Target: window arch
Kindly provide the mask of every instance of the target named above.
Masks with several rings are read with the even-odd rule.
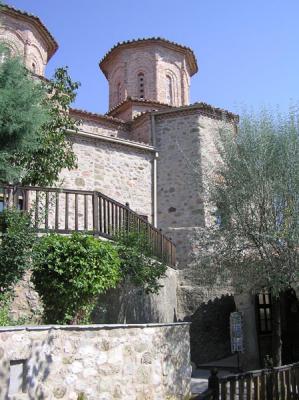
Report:
[[[172,104],[173,102],[173,83],[172,79],[170,75],[166,75],[166,94],[166,101],[168,104]]]
[[[145,79],[143,71],[142,73],[141,71],[138,75],[138,97],[142,99],[144,99],[145,96],[144,95],[145,91],[144,93],[144,89]]]

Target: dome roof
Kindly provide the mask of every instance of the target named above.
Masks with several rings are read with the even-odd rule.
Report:
[[[54,54],[58,48],[58,44],[55,39],[42,22],[39,18],[31,14],[7,5],[0,5],[0,11],[1,13],[5,13],[15,17],[20,18],[20,17],[30,22],[35,26],[46,41],[48,45],[48,62],[50,59]]]
[[[110,49],[106,54],[100,61],[99,65],[105,76],[107,76],[107,72],[104,65],[108,62],[112,55],[113,55],[121,49],[133,47],[137,45],[152,44],[159,44],[165,47],[181,52],[185,53],[190,68],[191,76],[195,74],[198,70],[197,60],[191,48],[182,45],[168,40],[160,37],[153,37],[149,38],[142,38],[120,42]]]

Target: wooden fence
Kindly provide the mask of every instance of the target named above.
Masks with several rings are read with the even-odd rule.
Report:
[[[292,400],[299,399],[299,363],[285,365],[285,366],[247,372],[235,375],[229,375],[218,379],[214,369],[209,380],[209,389],[195,399],[202,400]]]
[[[175,246],[170,239],[163,235],[161,231],[152,226],[146,219],[129,208],[129,204],[124,205],[112,199],[97,191],[87,191],[26,186],[22,187],[5,186],[0,189],[0,206],[3,209],[12,205],[19,208],[27,211],[31,210],[35,230],[40,233],[53,232],[61,234],[69,234],[75,232],[82,232],[96,236],[100,236],[109,239],[113,239],[117,234],[122,233],[136,232],[145,235],[151,247],[152,254],[171,266],[175,265],[176,261],[176,250]]]

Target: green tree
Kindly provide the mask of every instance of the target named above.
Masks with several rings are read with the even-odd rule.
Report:
[[[203,275],[213,284],[219,283],[232,285],[237,292],[248,291],[255,293],[265,289],[271,292],[274,298],[273,311],[273,357],[275,365],[279,365],[281,361],[280,295],[285,290],[298,283],[299,275],[298,259],[299,219],[299,132],[298,113],[290,111],[286,116],[273,117],[270,112],[262,112],[257,115],[243,115],[237,135],[228,130],[222,130],[219,135],[218,146],[222,161],[218,166],[211,192],[211,202],[217,206],[218,221],[221,221],[220,227],[212,228],[207,233],[208,238],[207,242],[208,254],[203,260],[210,263],[209,274],[202,267]]]
[[[44,186],[53,184],[58,180],[60,171],[64,168],[71,170],[76,166],[76,157],[72,148],[71,134],[77,132],[80,122],[73,119],[69,114],[69,110],[71,103],[76,99],[76,91],[80,85],[76,82],[73,82],[69,76],[67,68],[58,68],[55,72],[53,79],[45,82],[43,86],[47,94],[46,100],[42,103],[48,113],[48,117],[39,130],[38,147],[31,149],[33,151],[17,152],[13,159],[15,165],[21,168],[23,172],[22,181],[23,184],[39,185]]]
[[[5,182],[38,185],[51,185],[58,180],[60,171],[64,168],[73,169],[76,164],[76,159],[72,149],[72,144],[70,139],[71,131],[76,131],[79,123],[70,117],[69,112],[70,104],[75,100],[78,84],[72,81],[66,68],[57,69],[53,79],[49,80],[34,79],[30,72],[23,66],[21,60],[15,57],[7,57],[0,65],[0,181]],[[6,48],[2,46],[2,52]]]
[[[34,82],[29,76],[27,71],[17,58],[8,58],[0,64],[0,178],[2,182],[11,182],[19,179],[22,170],[12,162],[13,158],[16,153],[22,154],[31,153],[37,150],[39,146],[39,142],[40,132],[43,125],[49,118],[49,114],[45,105],[46,93],[41,83]],[[6,48],[2,46],[0,50],[2,54],[6,52]]]

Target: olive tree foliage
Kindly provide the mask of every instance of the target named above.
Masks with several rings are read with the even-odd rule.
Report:
[[[288,114],[275,116],[268,111],[263,111],[258,114],[245,114],[241,119],[237,135],[231,130],[220,130],[217,140],[217,145],[222,161],[218,165],[210,190],[210,200],[216,206],[219,225],[207,230],[206,239],[206,255],[201,261],[209,266],[209,274],[205,268],[201,268],[204,280],[210,284],[231,285],[236,292],[250,291],[255,293],[266,288],[275,296],[298,282],[299,276],[298,254],[299,236],[299,120],[297,110],[290,110]]]
[[[24,66],[19,57],[3,57],[0,66],[0,181],[3,183],[41,185],[51,185],[57,181],[61,170],[65,168],[71,169],[76,166],[76,159],[72,149],[70,131],[76,131],[79,123],[72,119],[69,114],[70,104],[75,100],[78,83],[72,81],[66,68],[58,68],[55,73],[53,79],[47,80],[34,77]],[[4,54],[8,49],[2,44],[0,48],[0,53]]]

